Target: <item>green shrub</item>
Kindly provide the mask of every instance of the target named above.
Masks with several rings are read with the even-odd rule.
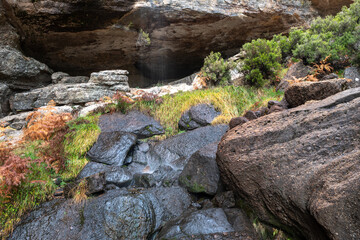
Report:
[[[201,70],[203,76],[208,79],[210,85],[227,85],[230,79],[230,72],[231,68],[235,67],[233,62],[229,62],[225,60],[221,57],[221,53],[217,52],[216,53],[212,52],[204,59],[204,64]]]
[[[274,81],[276,77],[276,73],[281,69],[281,61],[282,57],[280,45],[279,43],[273,40],[258,39],[243,45],[243,49],[245,53],[244,64],[242,69],[245,73],[248,84],[259,87],[263,87],[265,83],[265,79],[270,79],[268,80]]]

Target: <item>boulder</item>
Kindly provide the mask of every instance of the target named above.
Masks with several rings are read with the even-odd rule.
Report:
[[[231,129],[239,125],[241,125],[249,121],[247,118],[243,117],[234,117],[236,118],[232,118],[229,123],[229,128]]]
[[[78,186],[83,183],[85,184],[86,193],[84,193],[88,196],[89,196],[93,194],[103,192],[105,188],[106,183],[105,178],[105,174],[103,173],[97,173],[82,179],[80,179],[74,182],[67,184],[64,188],[64,196],[68,198],[72,198],[76,194]]]
[[[351,87],[355,88],[360,87],[360,75],[359,70],[355,67],[350,67],[345,69],[344,76],[345,79],[350,79],[353,81],[350,84]]]
[[[117,166],[122,166],[127,155],[129,151],[136,141],[136,136],[132,134],[121,132],[117,132],[101,132],[96,142],[88,152],[87,154],[87,158],[94,162],[103,163],[108,165]]]
[[[105,240],[118,239],[146,239],[166,222],[180,215],[189,208],[191,201],[189,196],[183,189],[179,188],[158,188],[145,190],[135,189],[131,191],[123,190],[111,190],[104,194],[97,197],[87,199],[86,204],[75,204],[70,200],[56,199],[42,205],[36,210],[28,214],[14,230],[9,239],[23,240],[26,239],[52,239],[56,240],[65,239],[73,240],[78,239],[101,239]]]
[[[344,90],[349,87],[349,82],[345,79],[336,79],[332,80],[328,80],[319,82],[305,82],[295,83],[285,90],[285,98],[290,107],[296,107],[303,104],[308,101],[313,100],[321,100]]]
[[[180,120],[178,125],[180,129],[188,130],[192,130],[203,126],[210,125],[213,120],[222,113],[217,111],[216,111],[214,107],[212,105],[208,104],[199,104],[197,105],[192,107],[187,111],[183,113]]]
[[[106,96],[112,96],[117,92],[105,86],[98,85],[91,83],[81,83],[79,84],[58,84],[52,85],[42,88],[35,89],[28,92],[24,92],[15,94],[10,100],[10,105],[13,111],[21,111],[30,110],[44,106],[46,106],[48,102],[52,100],[58,105],[64,105],[83,104],[89,102],[97,101]]]
[[[299,78],[303,78],[307,76],[307,75],[311,73],[311,67],[307,66],[304,65],[302,61],[294,63],[290,66],[286,74],[282,79],[278,86],[277,85],[276,91],[285,91],[290,85],[288,81],[289,80],[294,80]]]
[[[252,120],[257,119],[259,117],[257,113],[253,111],[250,110],[246,112],[243,117],[251,121]]]
[[[217,147],[218,143],[213,143],[202,148],[192,155],[183,170],[179,177],[179,183],[184,187],[191,193],[202,193],[210,195],[215,195],[217,191],[220,179],[218,167],[216,161],[216,157]]]
[[[102,132],[109,132],[118,131],[130,133],[135,134],[139,138],[147,138],[155,135],[159,135],[164,134],[164,130],[162,126],[156,121],[151,117],[145,114],[138,111],[132,111],[124,115],[120,113],[108,114],[103,115],[100,117],[99,124]]]
[[[60,72],[54,72],[51,76],[52,83],[55,84],[59,83],[61,81],[63,77],[68,77],[69,75],[68,73]]]
[[[89,82],[98,84],[103,85],[110,86],[114,88],[119,91],[129,91],[128,77],[125,75],[129,75],[128,71],[124,70],[108,70],[104,71],[91,73],[90,79]]]
[[[196,71],[202,66],[204,57],[210,53],[210,49],[215,52],[224,52],[228,56],[236,54],[242,45],[252,39],[263,38],[268,38],[278,33],[286,32],[292,27],[301,26],[309,22],[319,14],[301,0],[281,2],[263,0],[255,1],[241,1],[233,3],[223,1],[217,2],[187,1],[144,1],[140,2],[126,1],[53,0],[31,2],[30,0],[23,1],[3,0],[9,21],[16,27],[21,36],[23,49],[31,56],[47,64],[58,71],[64,71],[74,75],[88,75],[92,72],[107,69],[127,69],[132,75],[130,85],[147,86],[162,80],[178,79],[191,74]]]
[[[5,83],[13,89],[20,90],[26,90],[47,85],[51,83],[51,77],[52,71],[49,67],[42,63],[32,58],[25,57],[20,51],[12,47],[8,46],[0,46],[0,78],[1,82]]]
[[[340,77],[335,73],[332,73],[328,74],[324,76],[320,79],[318,80],[322,81],[327,80],[337,79]]]
[[[185,237],[195,236],[200,237],[204,235],[216,233],[221,233],[234,232],[234,229],[228,221],[226,215],[222,209],[218,208],[213,208],[211,209],[201,210],[194,212],[187,213],[173,220],[166,223],[157,236],[156,239],[181,239]]]
[[[318,240],[325,239],[339,240],[344,239],[354,240],[360,238],[360,221],[358,217],[360,213],[360,200],[358,196],[360,187],[360,166],[359,162],[360,154],[360,87],[344,91],[323,100],[306,104],[290,110],[269,115],[232,129],[223,138],[218,147],[217,160],[223,182],[240,198],[250,206],[260,220],[272,225],[278,227],[300,239]]]

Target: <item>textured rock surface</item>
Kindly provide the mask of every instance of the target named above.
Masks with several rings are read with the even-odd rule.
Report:
[[[0,83],[0,117],[4,117],[6,114],[10,112],[9,98],[11,93],[12,93],[10,89],[7,84]]]
[[[87,75],[94,71],[98,71],[106,69],[127,69],[133,75],[137,75],[141,72],[145,79],[133,77],[129,78],[139,85],[151,84],[150,77],[154,82],[164,79],[174,79],[191,74],[203,64],[204,57],[212,51],[221,51],[229,56],[237,53],[242,44],[252,39],[262,37],[269,37],[275,33],[287,31],[290,27],[302,25],[318,14],[311,7],[308,1],[299,0],[291,1],[284,0],[270,2],[266,0],[229,2],[223,1],[185,1],[181,0],[169,1],[99,1],[77,0],[72,1],[58,0],[39,1],[25,0],[21,1],[3,0],[9,19],[21,35],[25,52],[55,69],[75,74]]]
[[[345,69],[344,76],[345,79],[350,79],[353,81],[350,84],[350,86],[354,88],[359,87],[360,87],[360,75],[359,70],[355,67],[350,67]]]
[[[343,6],[349,6],[352,2],[353,4],[353,0],[325,0],[327,1],[321,0],[311,0],[312,4],[319,12],[322,16],[326,15],[333,14],[333,15],[340,11]]]
[[[109,165],[118,166],[122,166],[127,155],[131,147],[135,144],[136,140],[136,136],[132,134],[120,132],[114,132],[101,132],[96,142],[92,147],[87,154],[87,158],[88,158],[92,161],[102,163]]]
[[[191,156],[188,162],[185,166],[184,169],[180,175],[179,180],[180,184],[186,188],[189,192],[196,193],[204,193],[210,195],[215,195],[217,191],[219,183],[220,177],[218,167],[216,161],[216,157],[217,147],[218,143],[213,143],[202,148]]]
[[[345,239],[354,240],[360,238],[360,228],[359,213],[360,167],[359,163],[360,151],[360,87],[344,91],[321,101],[307,104],[284,112],[272,114],[247,123],[231,130],[222,138],[217,155],[217,160],[223,181],[248,203],[262,220],[289,231],[305,239],[334,239],[338,240]]]
[[[321,100],[344,90],[349,87],[349,82],[344,79],[332,79],[334,80],[329,80],[318,82],[305,82],[295,83],[286,89],[285,94],[285,98],[290,107],[296,107],[303,104],[308,101],[313,100]]]
[[[163,127],[156,121],[153,118],[138,111],[132,111],[124,115],[120,113],[108,114],[100,116],[99,125],[103,133],[104,132],[109,132],[118,131],[130,133],[134,134],[140,138],[146,138],[150,137],[154,135],[160,135],[164,133]]]
[[[14,48],[7,46],[0,46],[0,81],[4,82],[14,89],[26,90],[47,85],[47,84],[51,83],[51,76],[52,70],[48,68],[45,64],[41,63],[36,60],[32,58],[25,57],[20,51]]]
[[[198,128],[202,126],[210,125],[213,120],[219,115],[221,114],[220,112],[216,111],[214,107],[212,105],[206,104],[200,104],[190,108],[189,110],[183,113],[180,120],[178,126],[179,124],[180,129],[191,130]]]
[[[32,90],[32,91],[20,93],[15,94],[10,100],[10,103],[12,110],[20,111],[29,110],[43,106],[47,105],[48,102],[52,100],[58,105],[62,105],[83,104],[89,102],[96,101],[105,96],[112,96],[116,92],[110,88],[91,83],[81,83],[79,84],[58,84]]]
[[[235,117],[237,118],[232,118],[229,123],[229,128],[231,129],[239,125],[241,125],[249,121],[247,118],[243,117]]]
[[[56,240],[65,239],[73,240],[78,239],[86,239],[90,240],[101,239],[107,240],[114,239],[146,239],[154,231],[164,224],[164,222],[181,215],[189,206],[191,201],[185,190],[178,188],[156,188],[147,190],[138,190],[134,192],[130,192],[126,190],[114,190],[95,198],[88,199],[86,204],[74,204],[71,199],[67,201],[61,200],[56,200],[43,204],[42,207],[26,216],[25,218],[15,230],[9,239],[23,240],[24,239],[52,239]]]
[[[279,84],[276,89],[278,91],[285,91],[290,85],[288,81],[289,80],[294,80],[299,78],[303,78],[307,76],[307,75],[311,73],[311,67],[305,66],[302,61],[295,63],[290,66],[288,71]]]

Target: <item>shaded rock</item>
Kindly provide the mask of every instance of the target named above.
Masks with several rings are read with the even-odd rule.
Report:
[[[213,199],[212,201],[216,207],[225,208],[230,208],[235,207],[235,199],[233,191],[225,191],[227,192],[222,192],[217,194]]]
[[[321,100],[344,90],[348,88],[349,84],[348,80],[342,79],[333,79],[335,80],[330,80],[318,82],[307,82],[295,83],[288,88],[285,92],[285,98],[288,103],[290,107],[296,107],[303,104],[308,101],[313,100]]]
[[[33,88],[47,85],[51,83],[51,76],[52,70],[45,65],[32,58],[25,57],[20,51],[14,48],[7,46],[0,46],[0,80],[7,85],[13,89],[20,90],[28,90]]]
[[[160,135],[164,133],[163,127],[156,121],[153,118],[138,111],[132,111],[124,115],[124,114],[119,113],[101,115],[99,122],[99,125],[103,133],[104,132],[109,132],[118,131],[130,133],[137,135],[138,138],[147,138],[156,135]]]
[[[5,116],[10,112],[10,108],[9,99],[12,92],[8,86],[6,84],[0,83],[0,117],[4,117]]]
[[[139,173],[134,175],[132,186],[137,187],[149,188],[153,187],[157,185],[157,183],[156,179],[155,179],[153,174],[145,173]],[[166,186],[164,187],[168,187],[170,186]]]
[[[114,166],[122,166],[127,155],[131,147],[135,144],[136,140],[136,136],[132,134],[120,132],[101,132],[96,142],[88,152],[86,157],[92,161]]]
[[[219,172],[216,161],[216,157],[217,147],[218,143],[213,143],[202,148],[192,155],[183,170],[179,177],[179,183],[186,188],[189,192],[194,193],[204,193],[210,195],[215,195],[217,191],[220,178]]]
[[[250,121],[258,118],[259,117],[258,114],[253,111],[250,110],[246,112],[243,117],[244,117],[249,120],[250,120]]]
[[[86,191],[86,195],[89,196],[96,193],[103,192],[105,188],[106,182],[104,173],[97,173],[83,179],[80,179],[72,183],[67,184],[64,188],[64,196],[68,198],[72,198],[76,194],[78,186],[83,183],[85,184]]]
[[[243,117],[235,117],[237,118],[232,118],[229,123],[229,128],[231,129],[239,125],[241,125],[249,121],[247,118]]]
[[[242,45],[252,39],[256,39],[260,37],[267,38],[277,33],[285,32],[292,27],[301,26],[313,19],[318,14],[309,5],[300,0],[281,2],[269,2],[264,0],[230,3],[225,1],[204,3],[195,1],[190,2],[178,1],[146,1],[140,2],[130,1],[90,2],[86,0],[61,1],[57,0],[39,1],[35,2],[4,0],[8,16],[13,26],[17,27],[22,39],[22,45],[26,52],[55,69],[60,70],[73,74],[88,75],[92,72],[107,69],[127,69],[131,74],[131,85],[144,86],[163,80],[176,79],[192,74],[202,66],[204,57],[209,54],[209,50],[224,52],[229,56],[236,54]],[[139,37],[146,40],[144,44],[137,44]]]
[[[359,70],[355,67],[350,67],[345,69],[344,76],[345,79],[350,79],[353,81],[350,83],[350,87],[355,88],[360,87],[360,75]]]
[[[285,91],[290,85],[288,81],[289,80],[294,80],[299,78],[303,78],[307,76],[307,75],[311,73],[311,67],[307,66],[304,65],[302,61],[295,63],[290,66],[288,71],[279,84],[276,89],[276,91]]]
[[[330,0],[326,1],[318,0],[310,0],[312,4],[319,12],[322,16],[329,15],[334,15],[338,12],[340,11],[343,6],[348,6],[353,3],[353,0]]]
[[[63,77],[68,77],[69,75],[68,73],[60,72],[54,72],[51,76],[52,83],[55,84],[59,83],[61,81]]]
[[[287,111],[270,115],[231,130],[225,135],[219,145],[217,159],[222,179],[226,185],[247,202],[261,220],[289,232],[299,238],[308,239],[333,239],[337,240],[344,239],[354,240],[360,238],[360,222],[358,217],[360,202],[358,195],[360,187],[359,163],[360,151],[360,111],[360,87],[344,91],[318,102],[310,103]]]
[[[216,111],[214,107],[212,105],[206,104],[200,104],[190,108],[189,110],[183,113],[179,122],[179,127],[180,129],[191,130],[198,128],[202,126],[210,125],[213,120],[219,115],[222,113],[217,111]]]
[[[255,239],[261,239],[259,238],[258,238],[255,230],[252,223],[248,217],[241,209],[233,208],[232,209],[226,208],[227,209],[223,209],[226,215],[229,222],[233,227],[235,231],[244,234],[244,233],[248,236]]]
[[[87,83],[89,81],[89,77],[83,76],[63,76],[60,81],[59,83],[68,84],[85,83]]]
[[[216,233],[233,232],[234,230],[230,223],[229,223],[225,214],[223,210],[219,208],[213,208],[211,209],[201,210],[194,212],[186,213],[178,218],[168,222],[164,226],[159,233],[156,239],[178,239],[182,237],[192,236],[193,235],[198,236]]]
[[[23,240],[24,239],[67,239],[71,240],[80,239],[101,239],[105,240],[116,239],[143,239],[149,237],[151,233],[155,231],[167,221],[181,215],[190,205],[191,201],[187,193],[181,188],[154,188],[156,189],[127,191],[128,190],[112,190],[98,197],[89,198],[84,205],[80,204],[74,204],[71,199],[67,201],[61,200],[54,200],[44,204],[36,210],[28,214],[21,222],[13,232],[9,239]]]
[[[109,88],[90,83],[81,83],[79,84],[58,84],[49,86],[42,88],[32,90],[32,91],[20,93],[15,94],[10,100],[10,105],[13,111],[17,111],[32,110],[32,109],[47,105],[48,102],[52,100],[58,105],[84,104],[85,103],[99,100],[105,96],[111,96],[117,92],[109,89]]]
[[[319,80],[322,81],[327,80],[338,79],[339,78],[337,74],[333,73],[326,75]]]

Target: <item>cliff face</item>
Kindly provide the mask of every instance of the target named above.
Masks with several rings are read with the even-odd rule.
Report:
[[[181,77],[191,73],[202,65],[203,58],[212,51],[221,51],[228,55],[236,53],[243,43],[255,38],[272,36],[274,34],[286,31],[291,27],[305,24],[314,17],[318,15],[312,8],[310,3],[299,0],[293,1],[284,0],[275,2],[267,1],[216,1],[208,0],[204,1],[164,0],[159,1],[89,0],[49,0],[43,1],[23,0],[19,1],[3,0],[9,20],[17,29],[21,36],[23,49],[25,53],[47,64],[53,69],[78,74],[88,74],[93,71],[118,68],[130,70],[130,84],[145,85],[154,81]]]
[[[348,6],[355,1],[351,0],[311,0],[313,6],[319,13],[319,14],[323,16],[331,14],[335,14],[340,11],[343,6]]]

